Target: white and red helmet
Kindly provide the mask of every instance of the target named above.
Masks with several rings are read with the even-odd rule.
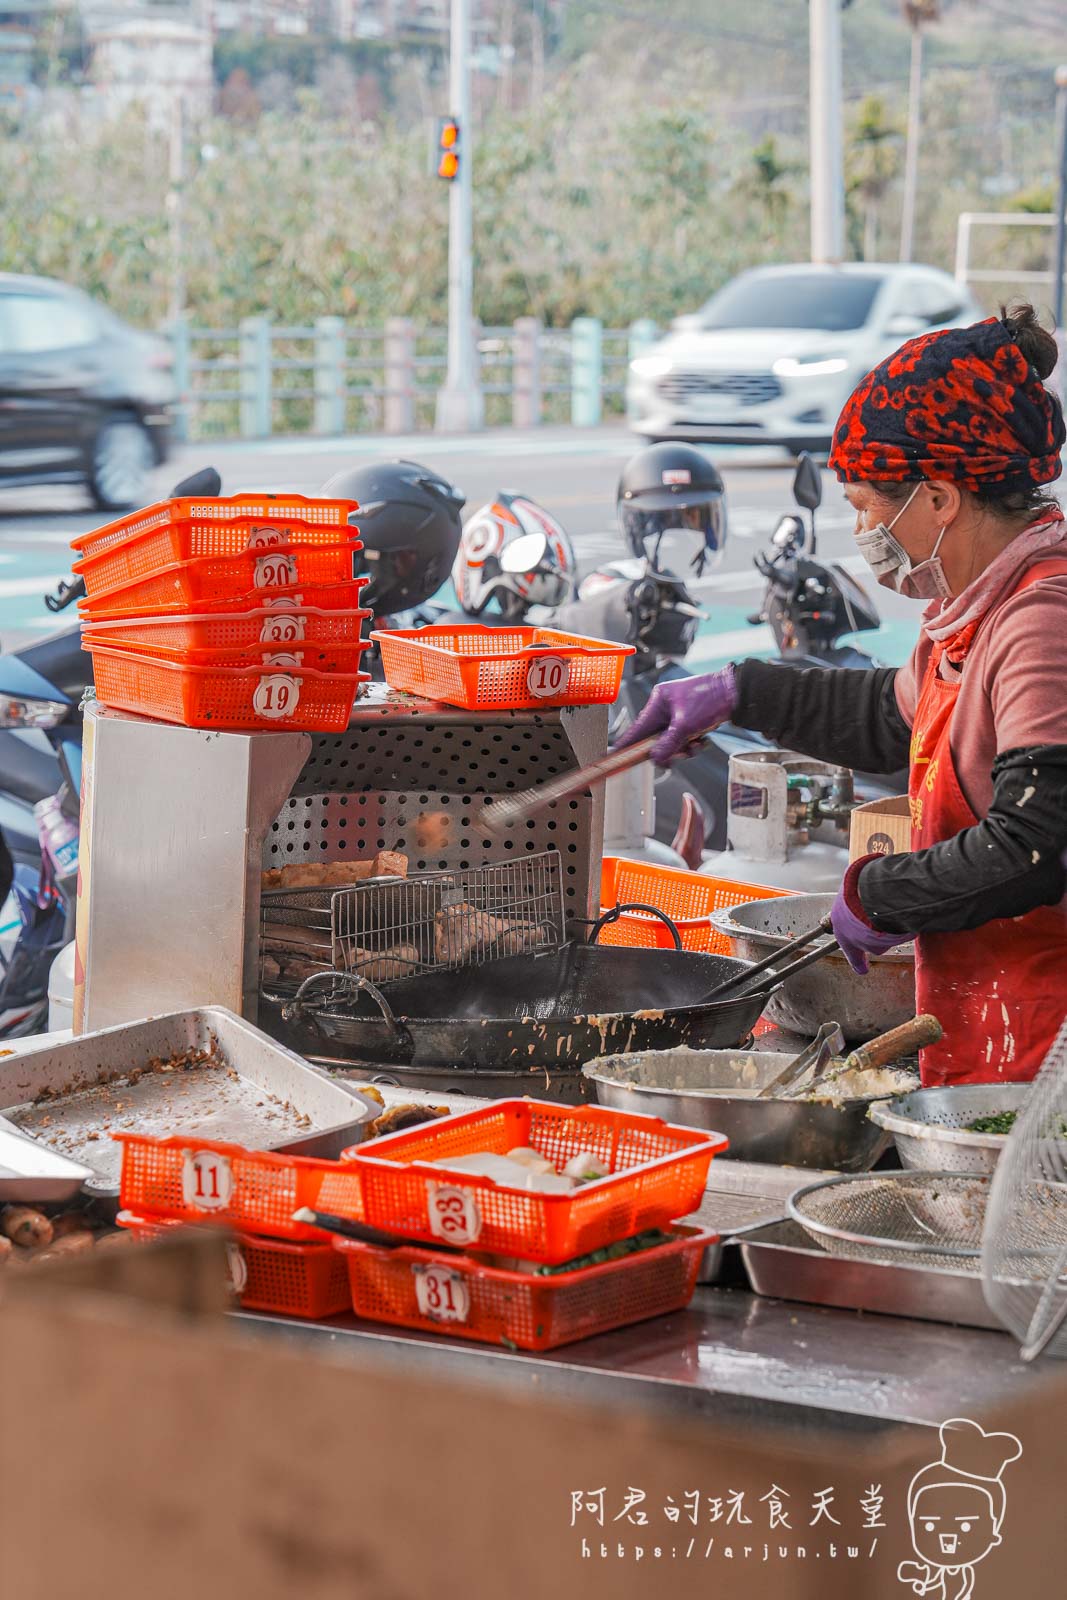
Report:
[[[471,615],[480,616],[495,596],[501,614],[518,621],[531,606],[558,606],[573,596],[576,577],[576,562],[570,538],[558,520],[528,497],[512,493],[501,493],[474,513],[464,527],[452,575],[460,606]]]

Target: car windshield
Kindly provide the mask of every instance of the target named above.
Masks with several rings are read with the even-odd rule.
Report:
[[[700,313],[700,326],[706,329],[797,329],[835,331],[857,329],[865,324],[875,297],[884,280],[876,275],[809,273],[745,275],[730,282],[709,301]]]

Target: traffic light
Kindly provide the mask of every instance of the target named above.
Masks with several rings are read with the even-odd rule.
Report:
[[[446,117],[439,122],[437,175],[448,182],[454,181],[459,176],[461,132],[458,120],[453,117]]]

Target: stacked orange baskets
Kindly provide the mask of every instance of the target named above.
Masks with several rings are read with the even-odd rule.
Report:
[[[268,730],[339,731],[347,727],[358,685],[368,679],[359,669],[367,611],[359,604],[366,578],[353,578],[353,557],[362,547],[352,520],[358,509],[354,501],[254,494],[206,499],[172,499],[123,518],[72,541],[80,557],[72,569],[85,580],[86,597],[81,603],[84,648],[93,655],[96,698],[114,708],[190,727],[237,731]]]

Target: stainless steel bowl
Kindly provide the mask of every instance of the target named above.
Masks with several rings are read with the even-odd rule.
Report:
[[[893,1137],[902,1166],[907,1169],[992,1174],[1008,1136],[969,1131],[971,1122],[1000,1112],[1021,1111],[1032,1085],[1028,1084],[995,1084],[922,1089],[891,1102],[881,1102],[871,1108],[871,1120]]]
[[[855,975],[842,954],[831,954],[785,982],[769,1002],[766,1015],[778,1025],[809,1037],[829,1018],[837,1019],[849,1044],[864,1042],[910,1019],[915,1013],[914,947],[909,943],[871,961],[868,975]],[[792,938],[816,926],[829,913],[835,897],[831,894],[797,894],[749,902],[711,914],[711,924],[730,941],[732,955],[751,961],[761,961]]]
[[[607,1057],[587,1064],[582,1072],[595,1086],[599,1103],[628,1112],[661,1116],[664,1120],[722,1133],[730,1140],[727,1156],[738,1160],[849,1172],[868,1171],[888,1146],[890,1135],[869,1120],[870,1098],[833,1105],[822,1101],[754,1099],[754,1092],[782,1070],[788,1058],[780,1053],[737,1050],[694,1051],[681,1049]]]

